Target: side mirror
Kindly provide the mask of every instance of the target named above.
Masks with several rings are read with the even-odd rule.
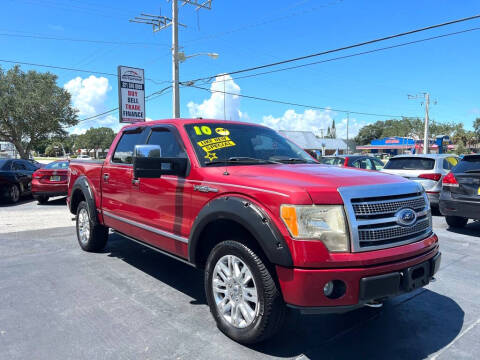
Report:
[[[136,145],[134,150],[133,169],[135,178],[158,178],[162,175],[170,175],[185,176],[187,167],[187,158],[171,158],[161,157],[161,149],[159,145]]]

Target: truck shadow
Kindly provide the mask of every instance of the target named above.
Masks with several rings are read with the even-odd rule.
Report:
[[[447,346],[461,331],[464,320],[464,312],[456,302],[450,298],[428,290],[421,290],[413,296],[409,295],[409,300],[400,302],[396,301],[387,302],[382,309],[365,308],[344,314],[305,316],[291,313],[282,332],[270,341],[254,347],[255,350],[272,356],[289,357],[304,354],[310,359],[423,359]]]
[[[422,359],[440,350],[450,343],[461,331],[464,320],[464,312],[456,302],[450,298],[425,289],[421,289],[388,302],[380,309],[363,308],[346,314],[314,315],[302,315],[295,311],[289,310],[285,325],[277,336],[265,343],[249,346],[251,350],[262,354],[284,358],[298,357],[303,354],[312,359]],[[206,304],[203,286],[203,272],[188,265],[135,243],[115,234],[111,234],[105,252],[124,261],[169,286],[193,298],[191,304]]]

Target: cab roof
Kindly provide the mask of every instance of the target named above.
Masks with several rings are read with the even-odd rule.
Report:
[[[208,123],[213,124],[211,123],[218,124],[236,124],[253,126],[264,127],[263,125],[258,124],[239,121],[229,120],[208,119],[198,118],[179,118],[177,119],[165,119],[149,121],[129,124],[122,127],[121,131],[128,128],[142,126],[148,126],[166,124],[180,124],[184,125],[193,124],[203,124]]]

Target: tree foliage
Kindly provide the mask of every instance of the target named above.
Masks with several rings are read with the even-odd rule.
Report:
[[[67,91],[56,85],[57,76],[50,73],[40,73],[33,71],[23,72],[18,65],[5,72],[0,67],[0,139],[13,143],[22,158],[28,158],[31,150],[40,145],[46,140],[55,136],[63,137],[67,135],[64,127],[76,125],[78,121],[75,110],[70,105],[70,95]]]
[[[383,121],[378,121],[361,128],[355,140],[357,144],[364,145],[369,144],[374,139],[380,139],[386,137],[391,137],[395,136],[404,137],[409,137],[415,139],[423,139],[424,129],[424,120],[420,118],[404,118],[400,120],[394,119]],[[453,137],[458,131],[463,130],[463,124],[445,123],[438,123],[433,120],[429,125],[429,130],[430,138],[433,138],[439,135],[446,135]]]
[[[89,150],[108,149],[113,141],[115,137],[115,133],[111,128],[105,127],[101,127],[97,128],[91,128],[84,133],[86,134],[78,135],[76,138],[74,147],[77,149],[85,149]],[[95,154],[96,157],[96,150]]]

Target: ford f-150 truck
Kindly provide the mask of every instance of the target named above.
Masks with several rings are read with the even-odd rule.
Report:
[[[71,212],[76,215],[77,238],[82,249],[91,252],[102,250],[107,244],[109,229],[127,238],[204,270],[206,298],[212,314],[220,330],[238,342],[253,343],[267,339],[280,328],[287,306],[308,313],[345,312],[365,306],[380,306],[385,299],[426,286],[438,270],[440,262],[438,237],[433,233],[429,203],[422,186],[397,176],[370,171],[321,165],[296,145],[269,128],[247,123],[198,119],[173,119],[126,125],[117,135],[104,161],[70,161],[68,203]]]

